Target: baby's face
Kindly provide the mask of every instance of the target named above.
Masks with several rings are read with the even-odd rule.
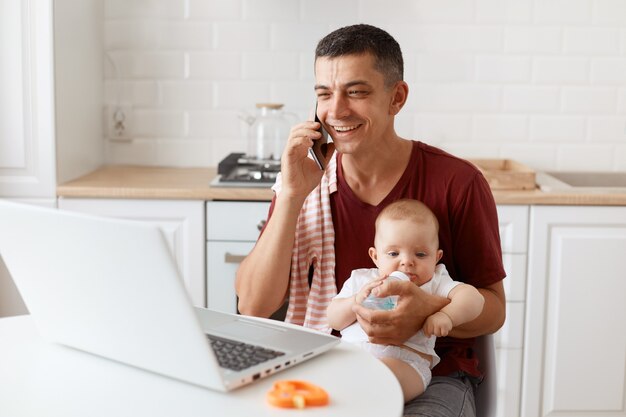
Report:
[[[370,249],[370,256],[383,276],[397,270],[406,273],[415,284],[422,285],[427,282],[433,277],[436,266],[443,252],[438,248],[436,230],[435,226],[431,224],[419,224],[413,221],[403,220],[381,219],[376,232],[375,247]]]

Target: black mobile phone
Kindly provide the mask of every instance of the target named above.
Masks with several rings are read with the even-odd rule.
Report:
[[[323,127],[320,120],[317,115],[317,104],[316,102],[315,113],[315,121],[321,124],[318,130],[322,135],[320,139],[314,140],[312,146],[309,150],[309,152],[317,164],[320,170],[325,170],[327,164],[326,161],[328,146],[328,133]]]

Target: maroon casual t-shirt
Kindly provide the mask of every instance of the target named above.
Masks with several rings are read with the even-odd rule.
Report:
[[[471,164],[434,147],[414,141],[410,161],[400,180],[380,204],[373,206],[363,202],[355,196],[343,176],[340,153],[337,157],[337,175],[338,189],[330,198],[335,233],[336,279],[338,291],[354,269],[375,267],[368,254],[368,248],[374,245],[375,219],[382,209],[393,201],[404,198],[417,199],[426,204],[435,214],[440,224],[439,241],[443,254],[442,260],[452,278],[480,288],[498,282],[505,277],[502,259],[496,208],[490,188],[481,173]],[[433,369],[433,375],[446,375],[460,370],[478,376],[477,361],[472,350],[474,339],[459,339],[446,337],[437,339],[436,350],[442,361]]]

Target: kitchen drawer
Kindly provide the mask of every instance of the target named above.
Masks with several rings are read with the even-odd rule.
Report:
[[[497,388],[497,409],[496,416],[501,417],[519,417],[520,413],[520,404],[521,382],[523,349],[496,349]]]
[[[501,243],[503,253],[527,253],[529,208],[527,205],[522,206],[508,205],[497,205]]]
[[[234,284],[235,280],[236,272],[242,259],[253,249],[254,242],[226,242],[222,241],[214,242],[209,241],[207,244],[207,308],[230,313],[236,313],[237,309],[237,302]]]
[[[523,302],[506,302],[506,308],[507,310],[505,322],[501,329],[494,334],[496,348],[518,349],[523,347],[524,323],[524,318],[525,310]]]
[[[212,240],[235,241],[257,241],[262,223],[267,218],[270,202],[225,202],[209,201],[207,204],[207,239]]]
[[[523,254],[509,254],[505,253],[502,258],[507,277],[503,281],[504,288],[507,301],[525,301],[526,283],[527,255]]]

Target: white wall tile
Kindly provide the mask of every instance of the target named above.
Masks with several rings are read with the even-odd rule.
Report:
[[[467,0],[395,0],[391,8],[389,3],[376,0],[361,0],[360,5],[360,17],[363,21],[368,22],[383,17],[386,21],[394,23],[413,23],[417,22],[426,23],[456,23],[469,22],[473,21],[474,13],[473,1]]]
[[[501,145],[501,149],[499,157],[504,158],[513,159],[527,165],[532,167],[537,170],[549,170],[555,168],[557,159],[558,146],[553,144],[539,144],[512,143]]]
[[[599,55],[605,55],[618,54],[620,49],[619,40],[619,30],[613,29],[578,28],[566,28],[564,31],[564,52],[574,54]]]
[[[619,171],[626,171],[626,145],[620,145],[622,146],[617,146],[614,155],[614,160],[613,169]]]
[[[416,57],[417,69],[417,80],[421,82],[468,82],[473,80],[475,73],[474,56],[467,54],[421,54]]]
[[[105,104],[118,104],[141,106],[153,106],[159,104],[160,100],[159,86],[157,81],[150,80],[146,81],[139,80],[135,81],[124,81],[106,80],[104,88],[105,98]]]
[[[471,142],[473,143],[451,142],[443,142],[437,145],[449,153],[465,159],[478,158],[496,158],[500,157],[500,148],[492,143],[479,143]]]
[[[187,0],[189,3],[189,17],[192,19],[204,19],[227,20],[231,20],[240,19],[242,15],[242,7],[241,0],[230,0],[226,1],[222,0]]]
[[[248,81],[237,82],[225,81],[220,81],[215,83],[216,92],[215,101],[216,108],[222,110],[236,110],[259,103],[270,102],[270,86],[268,82]]]
[[[549,116],[532,116],[530,123],[530,139],[535,142],[541,142],[545,143],[552,142],[583,142],[586,136],[586,121],[585,117],[571,116],[551,115]]]
[[[224,52],[192,52],[187,55],[189,55],[189,78],[194,79],[216,80],[221,79],[231,80],[241,78],[242,68],[242,53]]]
[[[318,23],[277,23],[271,25],[271,45],[273,50],[294,51],[309,51],[313,54],[316,46],[320,39],[328,33],[328,29],[324,24]]]
[[[201,50],[211,48],[213,41],[213,34],[212,25],[207,22],[173,21],[166,21],[158,25],[158,47],[161,49],[182,49],[187,50],[199,49]]]
[[[515,115],[476,115],[473,119],[473,123],[472,138],[476,141],[493,141],[502,142],[525,141],[528,137],[528,117],[524,115],[523,116]]]
[[[591,67],[591,79],[593,83],[602,84],[613,84],[626,85],[626,57],[624,58],[597,58],[592,60]]]
[[[476,61],[477,71],[477,80],[482,82],[503,83],[514,83],[529,82],[531,74],[531,62],[529,57],[507,56],[478,56]]]
[[[503,88],[503,108],[507,111],[534,113],[553,112],[558,110],[559,106],[559,89],[555,87],[512,86]]]
[[[557,170],[592,171],[601,171],[610,169],[613,165],[613,146],[589,145],[564,145],[559,148],[557,159]]]
[[[120,77],[141,79],[152,78],[184,78],[186,74],[185,53],[177,51],[165,52],[141,52],[119,51],[113,51],[109,54],[116,65]],[[113,78],[115,74],[105,71],[105,78]]]
[[[622,0],[594,0],[593,7],[593,23],[598,24],[615,25],[619,25],[623,26],[626,25],[626,2]]]
[[[216,110],[197,110],[188,112],[189,118],[189,128],[188,137],[194,139],[209,139],[213,137],[220,137],[232,139],[245,139],[247,134],[247,124],[239,119],[238,115],[241,114],[239,110],[224,111]]]
[[[557,27],[539,27],[517,26],[509,26],[504,29],[504,47],[506,52],[521,53],[526,53],[547,54],[560,52],[562,45],[562,41],[561,28]]]
[[[504,22],[511,23],[525,23],[530,21],[532,17],[532,0],[477,0],[476,7],[476,17],[478,22],[495,23],[500,23]]]
[[[133,139],[132,141],[124,142],[105,141],[105,162],[113,164],[128,164],[151,165],[157,165],[157,147],[156,142],[152,139]]]
[[[250,80],[257,80],[261,79],[270,80],[297,80],[299,77],[299,54],[294,52],[271,52],[273,53],[263,52],[259,53],[253,52],[247,52],[242,54],[242,69],[243,79]]]
[[[214,24],[215,36],[214,48],[224,51],[232,52],[237,51],[250,51],[269,50],[270,44],[269,23],[242,22],[218,22]]]
[[[358,14],[359,6],[359,0],[343,0],[339,1],[333,0],[326,0],[306,1],[300,1],[301,13],[301,18],[303,21],[319,23],[320,22],[324,23],[341,21],[345,20],[347,16],[356,16]]]
[[[472,131],[472,120],[471,116],[467,115],[439,114],[418,114],[415,120],[415,137],[420,140],[431,143],[466,141],[471,139]]]
[[[617,117],[589,117],[589,129],[588,138],[590,142],[598,143],[617,142],[626,143],[626,116],[621,116]]]
[[[213,83],[208,81],[164,81],[160,83],[161,95],[161,105],[168,109],[178,109],[182,110],[195,109],[209,109],[213,107]]]
[[[156,48],[158,44],[158,29],[159,23],[155,20],[115,20],[105,22],[105,28],[104,41],[106,50],[117,49],[137,49],[141,48],[148,49]]]
[[[534,2],[534,21],[540,23],[563,23],[567,24],[586,23],[591,23],[591,2],[588,0],[540,0]]]
[[[272,83],[271,88],[271,93],[270,98],[272,102],[284,103],[286,111],[294,112],[301,111],[307,111],[316,103],[316,98],[313,87],[314,86],[307,83],[283,81],[277,81]]]
[[[185,113],[181,111],[167,110],[139,109],[135,109],[132,114],[133,120],[133,133],[135,137],[146,138],[171,137],[184,137],[187,133],[187,119]]]
[[[611,88],[596,88],[574,87],[567,87],[563,89],[563,110],[568,113],[584,113],[589,114],[614,113],[617,106],[617,95],[615,90]]]
[[[497,111],[500,106],[500,88],[495,86],[461,85],[440,85],[420,84],[414,88],[415,108],[419,111],[434,112],[456,111],[479,112],[488,112]]]
[[[185,15],[185,1],[157,0],[107,0],[104,2],[105,8],[105,16],[107,19],[124,18],[183,18]]]
[[[537,57],[533,63],[533,81],[542,84],[576,84],[587,83],[589,80],[590,66],[589,59],[585,58],[551,57]]]
[[[292,0],[243,0],[243,19],[250,21],[269,21],[273,22],[280,21],[289,21],[298,20],[300,16],[300,9],[299,11],[300,2]]]
[[[211,159],[211,142],[202,140],[178,139],[158,139],[157,165],[162,166],[187,167],[198,167],[209,166]]]
[[[503,40],[503,31],[500,27],[494,26],[472,26],[433,25],[429,26],[421,26],[413,30],[412,40],[400,37],[398,39],[403,49],[408,47],[410,51],[412,46],[418,51],[441,52],[493,52],[502,50]]]
[[[104,104],[108,110],[119,102],[129,113],[134,140],[127,142],[105,142],[108,163],[167,164],[181,166],[214,165],[229,152],[246,152],[245,127],[236,116],[241,109],[254,110],[254,102],[282,101],[303,120],[313,105],[313,52],[318,40],[330,31],[350,23],[369,22],[389,31],[400,43],[405,58],[405,78],[410,87],[409,100],[395,123],[398,133],[474,157],[511,157],[539,169],[576,165],[576,157],[588,161],[587,150],[609,169],[625,169],[624,129],[621,125],[626,117],[626,1],[616,0],[395,0],[394,5],[376,0],[310,0],[104,0],[105,11],[104,34],[105,52],[112,60],[105,60]]]
[[[626,113],[626,88],[621,88],[618,92],[618,107],[617,111],[622,114]]]

